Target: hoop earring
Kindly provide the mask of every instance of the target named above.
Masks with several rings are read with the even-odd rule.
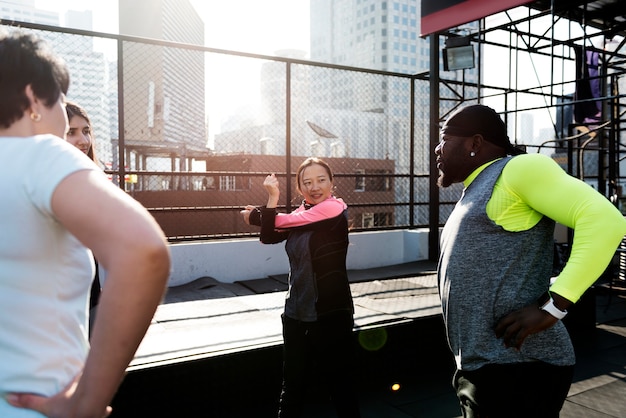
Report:
[[[35,113],[36,112],[31,112],[30,115],[30,119],[35,122],[39,122],[40,121],[42,117],[41,114]]]
[[[470,153],[470,157],[473,157],[477,154],[473,151],[471,152]]]

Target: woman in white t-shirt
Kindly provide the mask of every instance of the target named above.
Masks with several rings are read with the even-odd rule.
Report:
[[[0,418],[61,417],[106,417],[112,412],[109,404],[147,328],[164,291],[170,268],[169,251],[162,231],[144,208],[111,183],[90,159],[62,139],[68,129],[63,97],[69,86],[69,73],[64,63],[58,59],[41,39],[23,29],[0,33],[0,164],[3,180],[0,184],[0,310]],[[87,319],[88,298],[94,266],[91,251],[109,273],[100,299],[98,316],[89,347]]]

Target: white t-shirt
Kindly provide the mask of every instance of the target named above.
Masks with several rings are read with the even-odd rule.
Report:
[[[28,392],[48,396],[58,393],[82,368],[88,349],[88,297],[94,271],[91,253],[55,219],[51,207],[51,197],[59,182],[71,173],[81,170],[99,170],[90,159],[60,138],[49,134],[24,138],[0,137],[0,389],[0,417],[5,418],[42,416],[32,411],[13,408],[5,402],[6,392]]]

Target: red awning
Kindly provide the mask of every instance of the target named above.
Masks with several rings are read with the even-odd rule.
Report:
[[[493,14],[532,2],[532,0],[422,0],[421,5],[421,36],[427,35],[477,20]]]

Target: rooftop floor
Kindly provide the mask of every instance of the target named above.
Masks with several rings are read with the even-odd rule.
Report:
[[[274,417],[280,385],[281,346],[282,342],[280,318],[286,286],[286,275],[229,284],[209,278],[201,278],[190,284],[170,289],[154,318],[114,402],[113,418],[144,416],[159,417],[164,416],[233,418],[240,417]],[[357,355],[359,388],[363,418],[460,417],[455,394],[450,385],[453,368],[442,327],[434,264],[425,261],[382,268],[349,272],[355,307],[355,334],[357,342],[372,338],[385,339],[382,348],[372,351],[360,346]],[[572,329],[578,360],[574,381],[561,414],[563,418],[626,417],[626,288],[597,285],[586,299],[584,317],[572,318],[584,325]],[[326,418],[336,416],[319,386],[313,385],[310,404],[304,418]],[[400,391],[389,390],[392,383],[400,383]]]
[[[285,292],[287,288],[287,274],[227,284],[208,277],[200,278],[186,285],[170,288],[162,304],[158,308],[151,325],[130,366],[131,370],[194,359],[210,357],[269,346],[282,344],[282,334],[280,318],[284,305]],[[416,262],[382,268],[348,271],[355,307],[355,330],[361,330],[384,325],[396,324],[441,314],[437,288],[435,265],[429,262]]]

